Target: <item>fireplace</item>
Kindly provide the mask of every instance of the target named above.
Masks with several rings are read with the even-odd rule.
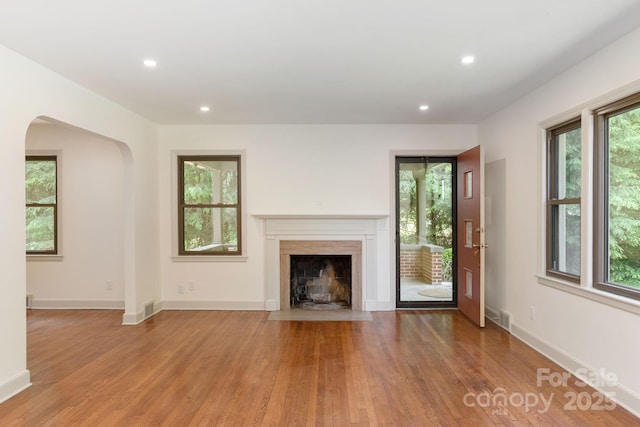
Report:
[[[337,214],[323,215],[257,214],[253,216],[264,221],[265,249],[265,309],[270,311],[279,310],[288,310],[291,306],[291,255],[349,255],[351,259],[351,311],[376,311],[380,306],[377,300],[378,294],[379,271],[386,272],[384,263],[379,262],[387,254],[380,252],[378,241],[388,237],[387,215]],[[389,300],[389,307],[395,308],[395,300]]]
[[[327,309],[339,306],[356,310],[362,310],[361,262],[362,258],[362,243],[358,241],[315,241],[311,240],[297,241],[284,241],[280,241],[280,267],[281,271],[280,308],[284,309],[296,307],[305,308]],[[348,301],[344,301],[345,284],[348,284]],[[324,307],[312,307],[317,304],[329,304]],[[331,291],[334,291],[334,300],[331,301]],[[348,303],[339,305],[339,300]],[[329,267],[333,271],[326,271]],[[296,284],[294,288],[292,281]]]
[[[319,310],[350,309],[352,296],[351,281],[351,255],[290,255],[290,307],[295,308]]]

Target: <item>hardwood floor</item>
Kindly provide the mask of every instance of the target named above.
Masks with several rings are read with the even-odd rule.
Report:
[[[611,410],[568,410],[566,393],[594,392],[591,388],[579,387],[573,377],[564,386],[537,385],[537,368],[548,368],[550,373],[562,373],[562,369],[491,323],[482,331],[456,311],[373,312],[373,321],[345,322],[303,322],[267,321],[268,312],[164,311],[139,326],[121,326],[121,311],[29,311],[28,316],[28,367],[31,371],[32,387],[0,405],[0,426],[175,426],[198,425],[341,426],[345,425],[424,426],[544,425],[621,426],[640,425],[640,420],[619,406]],[[608,408],[613,402],[603,401],[600,406]],[[527,399],[532,404],[527,409],[522,401]]]

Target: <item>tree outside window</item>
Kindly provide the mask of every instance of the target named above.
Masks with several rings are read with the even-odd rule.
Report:
[[[599,249],[596,271],[596,287],[605,290],[640,299],[640,95],[635,96],[615,103],[596,112],[598,131],[596,140],[598,157],[598,195],[596,217],[596,237]]]
[[[57,156],[26,156],[25,175],[26,199],[26,254],[58,254],[57,236]]]
[[[179,235],[181,255],[241,255],[240,240],[240,156],[178,156],[179,180]]]
[[[547,273],[575,282],[579,281],[581,262],[581,153],[582,149],[581,138],[581,126],[580,121],[576,121],[548,130],[548,183],[547,214],[548,218],[547,251]]]

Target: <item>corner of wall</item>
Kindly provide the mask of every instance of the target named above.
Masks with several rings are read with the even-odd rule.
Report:
[[[30,377],[30,370],[25,370],[21,372],[0,383],[0,403],[4,402],[14,396],[31,386]]]

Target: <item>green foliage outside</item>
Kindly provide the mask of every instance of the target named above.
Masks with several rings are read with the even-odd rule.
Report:
[[[640,289],[640,108],[610,117],[608,123],[609,127],[608,202],[609,276],[607,281]],[[558,194],[559,198],[580,197],[581,152],[580,129],[566,133],[565,145],[566,151],[565,161],[566,179],[559,186],[565,194]],[[564,271],[580,275],[580,206],[569,204],[564,206],[566,210],[565,237],[566,265]]]
[[[579,203],[572,204],[561,204],[553,207],[551,213],[553,234],[556,238],[551,249],[551,257],[554,265],[554,269],[578,276],[580,272],[581,260],[581,212]],[[577,128],[559,135],[555,144],[557,165],[554,166],[556,170],[564,170],[564,174],[558,174],[556,185],[557,194],[552,197],[559,199],[576,199],[581,197],[581,128]],[[558,239],[560,229],[564,230],[563,241]],[[559,262],[563,259],[564,263]]]
[[[439,163],[434,165],[429,165],[426,176],[427,210],[427,240],[430,244],[434,244],[446,248],[451,248],[453,243],[452,212],[453,195],[452,188],[452,165],[449,163]]]
[[[184,209],[184,239],[185,250],[196,250],[217,243],[228,245],[237,245],[237,210],[236,206],[224,207],[225,204],[235,205],[237,201],[237,172],[233,170],[221,170],[185,162],[184,167],[184,195],[185,203],[193,206]],[[214,176],[217,172],[221,174],[221,189],[214,189]],[[221,192],[219,201],[214,200],[214,194],[216,190]],[[220,225],[220,229],[215,229],[216,218]],[[219,249],[213,248],[207,250],[224,250],[222,245]],[[196,206],[198,205],[217,205],[215,206]]]
[[[610,264],[609,281],[615,283],[626,285],[640,289],[640,107],[609,118],[609,258]]]
[[[443,277],[447,277],[451,280],[453,230],[452,225],[452,207],[453,199],[452,186],[453,180],[451,163],[428,163],[425,169],[420,170],[420,164],[410,163],[402,163],[399,172],[399,186],[398,190],[399,206],[399,223],[400,243],[405,244],[411,244],[424,243],[442,246],[449,255],[449,262],[445,263],[443,258]],[[418,228],[418,210],[417,179],[424,178],[425,204],[425,211],[426,223]],[[419,235],[419,228],[425,232],[422,240]]]
[[[55,248],[55,223],[54,209],[51,205],[56,205],[56,160],[27,160],[25,166],[26,204],[40,204],[49,206],[26,206],[26,248],[27,252],[50,251]]]
[[[426,242],[420,242],[417,223],[418,219],[417,211],[418,207],[416,179],[412,170],[399,170],[399,222],[401,243],[406,244],[428,243],[445,247],[451,247],[452,243],[452,173],[451,164],[447,163],[428,164],[424,173],[426,198],[426,222],[425,226]]]
[[[417,214],[416,183],[411,170],[399,170],[399,187],[398,191],[399,201],[399,230],[401,243],[406,244],[414,244],[418,243],[417,226]]]
[[[444,249],[442,255],[443,276],[442,279],[443,282],[453,282],[453,249],[450,247]]]

